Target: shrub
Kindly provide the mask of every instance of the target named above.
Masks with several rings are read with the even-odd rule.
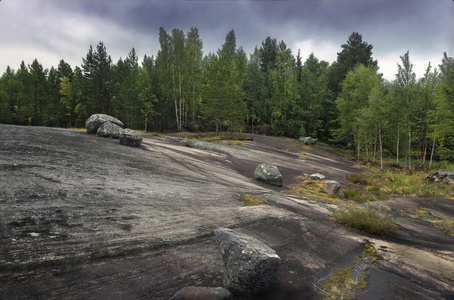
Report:
[[[397,228],[393,222],[391,216],[385,216],[381,214],[377,211],[369,207],[365,208],[361,207],[355,207],[352,206],[340,208],[334,215],[335,219],[340,223],[348,226],[355,229],[364,231],[374,235],[378,235],[382,236],[393,235],[397,233]]]

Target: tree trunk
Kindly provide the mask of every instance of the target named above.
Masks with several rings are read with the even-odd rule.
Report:
[[[435,146],[435,138],[434,136],[433,143],[431,152],[430,161],[429,168],[428,168],[430,171],[432,164],[433,157]]]
[[[379,143],[380,159],[380,167],[383,174],[383,146],[381,132],[381,128],[380,123],[378,123],[378,127]]]
[[[397,142],[396,153],[397,151],[396,156],[396,163],[398,166],[399,162],[399,151],[400,135],[400,122],[398,122],[397,135]]]

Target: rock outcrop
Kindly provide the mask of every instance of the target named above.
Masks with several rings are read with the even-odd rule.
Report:
[[[443,182],[448,184],[453,183],[454,183],[454,173],[449,171],[444,170],[440,170],[427,177],[428,180],[435,182]]]
[[[190,286],[186,286],[177,292],[170,300],[229,300],[233,299],[233,295],[229,291],[224,288],[220,287],[208,287]]]
[[[322,181],[326,179],[326,176],[320,173],[315,173],[310,175],[310,179],[315,180],[317,180]]]
[[[316,143],[316,139],[315,139],[311,137],[301,137],[300,136],[299,141],[306,145],[314,145]]]
[[[132,129],[124,129],[121,134],[119,138],[120,144],[127,145],[127,146],[136,147],[140,146],[142,141],[142,137]]]
[[[332,180],[327,180],[325,181],[324,182],[323,187],[322,187],[324,191],[331,195],[338,195],[341,187],[339,182]]]
[[[116,124],[109,121],[108,121],[104,123],[98,128],[97,133],[98,136],[106,137],[119,138],[124,129]]]
[[[263,164],[259,164],[256,168],[254,174],[254,178],[259,181],[272,185],[279,186],[283,186],[283,178],[280,172],[277,167],[273,165]]]
[[[220,245],[220,249],[224,262],[226,268],[223,281],[224,287],[237,297],[245,298],[256,295],[267,293],[277,285],[281,260],[274,250],[267,245],[255,238],[226,228],[219,228],[215,230],[215,236]]]
[[[93,114],[86,120],[85,124],[86,130],[87,128],[87,133],[94,134],[96,134],[100,126],[104,123],[105,123],[109,121],[117,125],[122,128],[124,128],[124,124],[119,120],[116,118],[109,115],[103,114]]]

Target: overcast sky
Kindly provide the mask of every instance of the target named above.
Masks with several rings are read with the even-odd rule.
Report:
[[[114,62],[126,57],[134,46],[141,62],[143,55],[156,55],[159,49],[158,33],[161,26],[170,33],[173,28],[178,28],[187,33],[193,26],[198,28],[203,42],[204,55],[218,50],[225,41],[225,36],[231,29],[235,30],[237,42],[249,54],[269,36],[285,43],[291,48],[295,56],[299,48],[304,61],[312,51],[316,57],[331,63],[336,60],[337,54],[352,32],[359,32],[366,42],[373,45],[373,55],[386,79],[393,80],[402,55],[408,50],[417,76],[422,77],[429,61],[438,68],[444,51],[454,57],[454,0],[424,1],[420,0],[384,1],[364,0],[344,1],[131,1],[49,0],[0,0],[0,75],[9,66],[17,71],[22,60],[28,65],[36,58],[45,68],[56,67],[62,58],[73,67],[80,66],[91,44],[94,48],[102,40]]]

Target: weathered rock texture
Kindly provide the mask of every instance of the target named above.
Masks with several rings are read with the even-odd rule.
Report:
[[[267,293],[277,285],[279,273],[279,268],[281,260],[274,250],[259,240],[247,235],[225,228],[219,228],[215,230],[216,239],[220,244],[220,249],[226,268],[223,281],[224,287],[237,296],[245,297]]]
[[[431,181],[436,182],[453,183],[454,181],[454,173],[453,173],[449,171],[441,170],[438,171],[427,177],[427,179]]]
[[[109,121],[107,121],[101,125],[97,131],[97,135],[99,136],[106,137],[119,138],[124,129],[116,124]]]
[[[121,134],[119,138],[121,144],[133,147],[137,147],[141,145],[142,139],[142,137],[132,129],[124,129]]]
[[[326,179],[326,176],[320,173],[315,173],[310,175],[310,179],[314,180],[318,180],[322,181]]]
[[[259,164],[256,168],[254,173],[254,177],[255,179],[268,184],[278,186],[282,186],[283,184],[283,178],[280,172],[277,167],[273,165],[263,164]]]
[[[339,182],[332,180],[325,180],[323,186],[324,191],[331,195],[337,195],[339,192],[341,187],[339,183]]]
[[[301,137],[300,136],[299,141],[307,145],[314,145],[316,143],[316,139],[315,139],[311,137]]]
[[[224,288],[220,287],[206,287],[190,286],[186,286],[177,292],[170,300],[228,300],[233,299],[233,295],[229,291]]]
[[[87,130],[87,133],[96,134],[99,128],[102,124],[107,122],[109,121],[121,127],[122,128],[124,128],[124,124],[119,120],[116,118],[109,115],[103,114],[92,114],[86,121],[85,126]]]

